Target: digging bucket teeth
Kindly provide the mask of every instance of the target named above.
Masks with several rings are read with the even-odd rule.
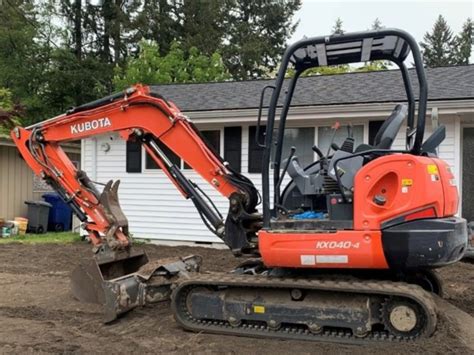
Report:
[[[72,272],[71,283],[73,296],[81,302],[101,304],[104,306],[104,322],[108,323],[114,320],[120,315],[136,307],[169,299],[173,282],[182,277],[188,277],[189,273],[198,272],[202,261],[200,256],[190,256],[183,258],[178,258],[149,261],[147,254],[142,250],[131,250],[126,251],[110,252],[96,255],[93,259],[83,262]]]

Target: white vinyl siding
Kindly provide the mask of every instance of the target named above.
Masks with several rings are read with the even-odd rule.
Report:
[[[218,238],[209,232],[201,220],[193,205],[189,200],[185,200],[161,170],[148,170],[141,173],[125,173],[125,142],[113,134],[99,137],[83,141],[83,167],[93,180],[104,182],[110,179],[121,179],[121,184],[119,190],[120,201],[125,214],[129,220],[131,233],[136,237],[165,240],[205,242],[221,242]],[[447,128],[447,136],[440,149],[440,156],[452,166],[456,164],[455,143],[455,126],[453,117],[440,117],[440,124],[445,124]],[[250,178],[254,183],[257,189],[261,191],[261,174],[248,174],[248,163],[249,127],[255,122],[242,124],[242,147],[241,172]],[[211,198],[225,217],[228,207],[228,201],[198,176],[195,172],[185,169],[183,173],[197,183]],[[315,131],[315,144],[317,144],[318,126],[327,126],[332,124],[334,120],[317,120],[311,119],[294,122],[290,118],[288,127],[313,127]],[[405,127],[402,127],[392,149],[403,149],[405,144]],[[353,125],[360,124],[364,125],[364,143],[368,141],[368,119],[358,119],[352,121]],[[107,152],[101,151],[101,144],[105,142],[110,143],[111,149]],[[205,129],[223,129],[223,124],[217,125],[206,125]],[[425,138],[431,133],[431,124],[428,118]],[[221,153],[224,138],[221,134]],[[239,125],[234,122],[227,125],[231,126]],[[459,172],[459,167],[455,167],[455,171]],[[284,157],[289,152],[283,152]],[[340,122],[343,127],[345,122]],[[290,180],[286,176],[285,181]]]

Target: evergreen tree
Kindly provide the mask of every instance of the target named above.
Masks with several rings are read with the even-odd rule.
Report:
[[[390,66],[391,62],[389,61],[377,60],[378,61],[373,61],[365,62],[363,66],[359,68],[357,68],[357,71],[367,72],[370,71],[387,70]],[[381,21],[377,17],[372,24],[371,29],[372,30],[379,30],[384,28]]]
[[[152,82],[150,77],[159,82],[187,82],[253,78],[269,75],[278,64],[287,40],[296,27],[291,18],[301,5],[301,0],[224,0],[220,1],[198,0],[5,0],[0,9],[0,86],[10,90],[14,102],[20,102],[25,108],[25,125],[60,113],[71,106],[76,106],[109,93],[121,85],[118,81],[123,80]],[[135,62],[140,63],[130,49],[139,47],[140,39],[156,42],[161,68],[148,78]],[[132,76],[134,70],[138,70],[139,76]]]
[[[301,6],[301,0],[270,1],[266,0],[226,0],[226,21],[223,30],[225,35],[220,48],[225,64],[234,79],[246,79],[266,76],[278,66],[281,55],[285,49],[287,40],[295,30],[297,24],[294,24],[292,19],[294,14]]]
[[[372,30],[379,30],[385,27],[382,24],[382,23],[378,17],[377,17],[372,24],[371,29]]]
[[[343,29],[343,22],[341,18],[339,17],[338,17],[335,22],[335,24],[332,29],[332,34],[341,35],[345,33],[345,32]]]
[[[324,66],[310,69],[304,72],[303,76],[323,75],[332,74],[340,74],[349,72],[351,69],[349,65],[345,64],[340,65]],[[345,32],[343,28],[343,23],[342,19],[338,17],[336,20],[331,33],[334,35],[343,35]]]
[[[8,89],[14,102],[20,102],[25,105],[30,116],[39,115],[43,112],[44,105],[37,95],[45,84],[42,74],[48,66],[49,50],[37,40],[39,36],[38,30],[40,23],[37,17],[38,13],[33,4],[20,0],[6,0],[0,7],[0,87]]]
[[[89,1],[81,0],[60,0],[60,12],[66,20],[65,36],[64,41],[71,44],[75,50],[76,58],[81,59],[84,54],[90,54],[97,55],[101,58],[103,62],[112,63],[118,63],[126,57],[127,53],[127,48],[128,44],[138,41],[134,38],[137,31],[134,28],[134,22],[137,15],[137,10],[140,5],[140,1],[136,0],[123,1],[121,0],[104,0],[99,3],[100,6],[92,5]]]
[[[431,33],[426,32],[423,38],[423,42],[420,43],[423,51],[423,57],[425,64],[429,67],[445,66],[453,63],[453,49],[454,43],[453,38],[453,34],[451,30],[443,16],[440,14],[432,29]]]
[[[195,47],[204,54],[211,55],[223,47],[223,39],[226,33],[226,7],[224,1],[194,0],[184,0],[182,6],[179,11],[181,15],[179,23],[179,32],[181,37],[181,41],[184,49],[188,51],[191,47]]]
[[[137,43],[141,39],[145,39],[153,41],[157,43],[161,55],[165,55],[170,49],[171,43],[175,40],[181,40],[182,38],[180,31],[180,21],[182,21],[180,1],[174,0],[144,0],[142,8],[135,21],[135,26],[138,31],[136,39]]]
[[[455,64],[460,65],[468,65],[472,50],[473,40],[473,22],[469,17],[463,25],[461,33],[459,33],[455,40],[454,57]]]

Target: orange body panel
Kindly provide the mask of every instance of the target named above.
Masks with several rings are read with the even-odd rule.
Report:
[[[450,181],[445,181],[448,177],[448,165],[440,159],[406,154],[394,154],[376,159],[366,165],[356,174],[354,184],[354,230],[379,230],[382,223],[401,216],[431,207],[435,209],[435,217],[451,216],[457,212],[458,196],[456,186],[445,192],[445,186]],[[386,199],[386,203],[381,207],[374,202],[375,195],[383,195]],[[445,211],[446,201],[451,207]]]
[[[271,267],[344,268],[369,268],[384,269],[388,268],[382,248],[380,231],[370,231],[366,232],[354,231],[339,231],[335,233],[280,233],[261,230],[259,234],[260,251],[265,265]]]
[[[453,176],[447,163],[439,159],[405,154],[394,154],[378,158],[363,166],[355,176],[354,185],[354,230],[342,230],[337,232],[305,231],[292,230],[284,231],[263,230],[259,232],[259,249],[265,264],[270,267],[319,268],[354,268],[387,269],[388,265],[383,250],[381,229],[383,224],[392,221],[399,223],[409,220],[452,216],[457,212],[458,195]],[[382,207],[373,201],[376,195],[384,196],[386,203]]]
[[[433,159],[438,166],[443,187],[444,197],[444,216],[452,216],[456,214],[458,210],[459,198],[458,191],[454,175],[451,169],[448,164],[444,161],[440,159]]]

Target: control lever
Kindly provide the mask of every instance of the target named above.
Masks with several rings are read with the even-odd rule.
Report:
[[[337,131],[340,127],[340,124],[337,120],[336,122],[332,128],[333,130],[331,141],[331,143],[328,148],[327,152],[326,157],[330,157],[329,156],[332,146],[334,143],[335,138]]]
[[[331,148],[335,151],[341,150],[340,149],[340,147],[334,142],[331,143]]]
[[[323,160],[324,156],[321,150],[315,145],[313,145],[312,148],[313,151],[318,155],[321,160],[322,158]]]
[[[350,122],[347,126],[348,136],[348,138],[353,138],[353,126]]]
[[[312,150],[318,155],[320,162],[320,171],[323,171],[324,169],[324,164],[327,160],[327,159],[319,148],[315,145],[313,145]]]

